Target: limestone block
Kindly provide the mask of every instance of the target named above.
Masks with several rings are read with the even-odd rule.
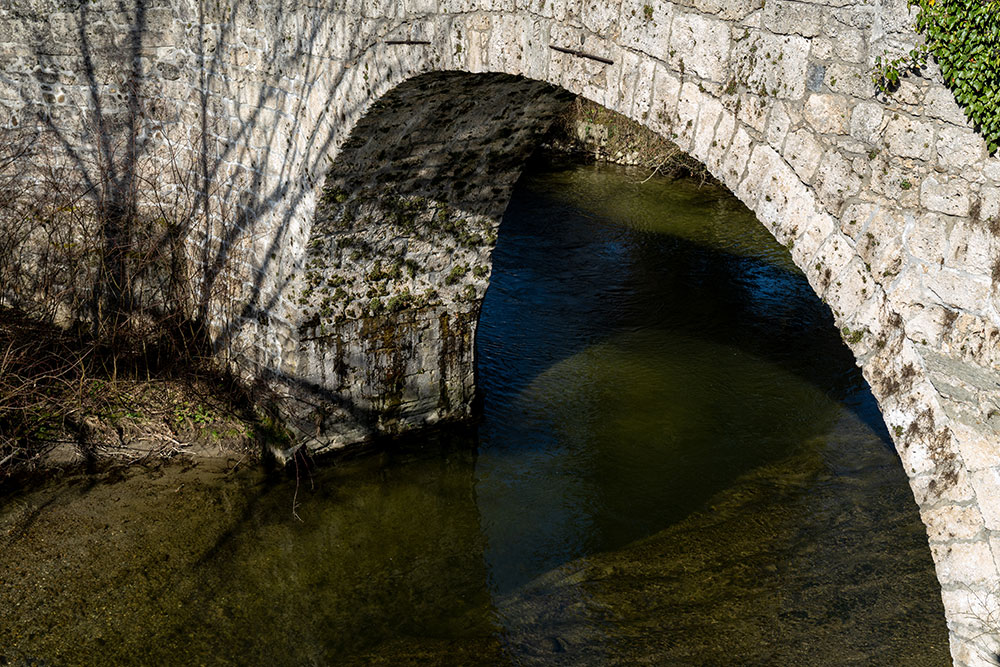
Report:
[[[854,240],[857,245],[863,232],[867,231],[872,221],[881,211],[881,207],[878,203],[866,202],[856,202],[847,206],[840,217],[840,231]],[[858,249],[862,251],[862,246],[858,244]]]
[[[483,11],[488,11],[500,13],[510,13],[514,11],[516,4],[515,0],[477,0],[476,5],[476,9]]]
[[[621,107],[615,109],[626,116],[642,122],[649,113],[653,85],[655,62],[651,59],[640,56],[629,51],[621,51],[621,57],[620,70],[621,78],[615,100]]]
[[[675,5],[667,0],[624,0],[621,7],[621,15],[622,45],[645,53],[663,61],[667,60],[669,48],[669,37]]]
[[[770,107],[769,100],[761,97],[751,92],[745,91],[740,93],[737,115],[738,120],[759,133],[765,133],[767,126]]]
[[[985,596],[979,596],[980,600],[979,603],[986,606],[978,608],[974,605],[968,605],[973,614],[983,619],[989,619],[989,625],[993,627],[1000,625],[1000,590],[994,587],[990,591],[991,595]],[[991,530],[989,537],[991,548],[994,554],[994,558],[1000,568],[1000,533]]]
[[[994,183],[1000,183],[1000,160],[996,157],[990,157],[985,162],[983,169],[983,173],[985,177]]]
[[[998,469],[1000,465],[1000,444],[991,435],[990,430],[983,429],[983,424],[967,424],[960,421],[952,421],[952,427],[960,452],[967,467],[971,470]]]
[[[816,36],[811,41],[811,55],[814,59],[822,61],[828,60],[834,57],[835,51],[835,46],[832,39],[822,36]]]
[[[963,617],[968,624],[975,624],[977,619],[996,619],[988,622],[993,625],[996,620],[1000,620],[1000,596],[993,587],[988,586],[984,587],[963,587],[949,588],[942,591],[942,601],[947,612],[957,612],[952,615],[956,618]],[[991,535],[989,539],[991,547],[995,554],[1000,554],[997,548],[998,544],[995,536]],[[966,660],[966,664],[972,664]]]
[[[905,471],[911,476],[932,475],[941,476],[942,472],[939,466],[939,454],[936,449],[936,443],[928,437],[920,435],[912,436],[904,432],[901,444],[897,449]],[[933,388],[929,391],[934,392]]]
[[[825,23],[824,8],[820,5],[810,4],[788,0],[773,0],[765,4],[763,16],[763,22],[764,28],[774,33],[786,35],[799,35],[803,37],[814,37],[820,34]]]
[[[963,540],[969,540],[975,538],[983,531],[984,527],[982,516],[977,506],[966,506],[947,505],[929,509],[921,509],[921,515],[927,527],[928,537],[931,542],[945,542],[958,539]]]
[[[736,117],[727,110],[723,109],[709,152],[706,164],[712,174],[721,181],[724,181],[723,170],[723,160],[732,142],[736,124]]]
[[[945,265],[969,273],[985,276],[991,275],[995,261],[1000,256],[997,239],[982,222],[959,217],[952,227],[948,252],[945,258]]]
[[[809,130],[801,129],[789,134],[786,140],[783,155],[802,180],[807,182],[811,181],[822,158],[824,147]]]
[[[691,152],[697,118],[703,97],[695,83],[688,81],[682,85],[677,106],[677,121],[674,131],[675,136],[674,141],[685,152]]]
[[[583,0],[580,12],[580,17],[583,24],[587,29],[605,38],[619,38],[619,3],[610,3],[603,0]]]
[[[980,221],[989,222],[1000,218],[1000,187],[992,186],[985,186],[981,189],[979,198],[980,208],[978,217]]]
[[[523,75],[526,69],[525,56],[529,27],[528,19],[523,16],[512,14],[498,16],[491,21],[491,28],[495,34],[488,42],[486,59],[492,71],[501,71],[517,75]]]
[[[882,195],[889,201],[895,201],[899,209],[916,209],[920,207],[920,195],[919,186],[922,180],[930,171],[929,164],[915,161],[904,161],[898,160],[881,152],[876,154],[871,164],[871,178],[868,186],[872,192]]]
[[[810,283],[818,294],[823,296],[834,281],[847,267],[854,258],[854,250],[849,240],[835,230],[826,240],[812,259],[812,264],[804,268]]]
[[[525,48],[524,76],[538,80],[548,80],[548,69],[549,59],[552,52],[549,48],[549,24],[543,20],[537,19],[530,22],[526,37]]]
[[[964,128],[954,127],[944,127],[938,133],[936,148],[938,164],[945,169],[959,169],[981,161],[986,155],[986,145],[984,140],[977,134]]]
[[[871,309],[861,312],[865,305],[873,302],[878,290],[863,260],[855,256],[840,273],[834,274],[824,295],[826,301],[842,325],[847,326],[853,332],[862,332],[860,339],[849,341],[849,345],[858,357],[862,357],[874,344],[871,334],[871,328],[875,323],[871,318]]]
[[[922,213],[917,216],[914,224],[908,225],[904,233],[904,243],[908,252],[915,257],[929,263],[934,264],[938,262],[939,258],[943,258],[948,248],[949,236],[953,220],[948,217],[934,213]]]
[[[703,13],[713,15],[725,20],[734,20],[738,21],[743,19],[759,8],[764,5],[764,0],[693,0],[694,6]]]
[[[658,63],[655,65],[652,92],[652,100],[649,119],[649,124],[652,129],[668,137],[672,134],[677,107],[681,84],[680,79],[664,66]]]
[[[923,180],[920,187],[920,203],[929,210],[957,216],[968,216],[970,212],[971,199],[969,194],[970,188],[966,181],[956,178],[948,178],[937,175],[931,175]]]
[[[753,148],[753,141],[744,127],[738,125],[733,140],[725,157],[722,165],[723,181],[731,191],[735,191],[738,187]]]
[[[910,477],[910,484],[916,503],[921,507],[942,503],[968,503],[975,500],[975,492],[969,482],[969,475],[964,466],[959,466],[945,479],[934,473]],[[895,425],[902,425],[910,422],[904,417],[901,422],[898,412],[891,409],[883,412],[887,424],[891,428]],[[899,447],[897,443],[897,452]]]
[[[858,194],[862,185],[862,179],[853,169],[852,162],[846,158],[833,148],[823,153],[814,181],[820,199],[831,213],[840,214],[840,208],[845,200]]]
[[[869,68],[864,66],[839,63],[833,63],[826,69],[825,82],[828,88],[835,93],[848,95],[860,99],[866,99],[872,96],[874,89]]]
[[[519,8],[546,18],[553,18],[557,20],[562,21],[567,18],[567,9],[573,3],[566,0],[518,0]]]
[[[805,120],[820,134],[846,134],[850,125],[851,110],[849,99],[841,95],[829,94],[810,94],[805,103]]]
[[[889,150],[895,156],[925,160],[931,159],[934,151],[934,127],[932,123],[913,119],[896,114],[888,121],[885,134]]]
[[[707,161],[715,136],[715,128],[723,111],[722,103],[716,98],[708,97],[703,103],[700,110],[691,154],[703,162]]]
[[[918,114],[924,99],[925,93],[924,88],[908,79],[900,79],[899,86],[892,96],[893,101],[908,113]]]
[[[977,619],[970,618],[966,612],[954,616],[962,620],[949,621],[949,626],[952,630],[949,635],[951,654],[954,664],[963,667],[995,667],[997,663],[993,656],[1000,654],[1000,642],[992,632],[986,632],[987,628],[982,625]],[[996,628],[996,620],[991,620],[989,628]]]
[[[784,36],[752,30],[734,44],[732,57],[734,74],[737,80],[753,93],[783,99],[798,100],[805,94],[810,43],[808,39],[799,36],[789,35]]]
[[[784,144],[785,137],[792,123],[791,119],[786,110],[786,103],[779,102],[773,105],[767,127],[766,136],[768,143],[774,148],[780,152]]]
[[[763,197],[763,191],[773,172],[784,163],[780,155],[769,146],[762,144],[757,144],[754,148],[747,164],[747,171],[743,180],[733,193],[752,209],[756,208],[757,200]]]
[[[675,12],[670,37],[669,65],[674,69],[719,83],[725,83],[728,70],[731,38],[729,25],[724,21],[688,12]]]
[[[437,0],[405,0],[403,4],[403,12],[406,14],[433,14],[438,12],[438,6]]]
[[[992,283],[989,277],[979,277],[945,267],[938,269],[929,269],[925,281],[925,285],[934,296],[940,299],[943,304],[958,309],[980,314],[988,307],[990,296],[992,292]]]
[[[881,104],[869,101],[856,104],[851,112],[850,131],[851,136],[867,144],[876,144],[883,128],[884,115]]]
[[[875,242],[871,247],[871,254],[863,255],[863,259],[869,263],[873,275],[883,284],[896,279],[902,269],[904,252],[902,242],[898,233],[891,233],[879,236],[877,231],[871,231],[875,238]],[[874,230],[877,223],[897,220],[900,216],[890,215],[882,211],[874,220],[870,227]]]
[[[926,115],[962,127],[968,127],[968,121],[955,100],[953,93],[947,88],[942,85],[932,85],[927,91],[924,98],[924,110]]]
[[[963,584],[988,583],[995,574],[996,570],[989,544],[986,538],[969,542],[931,543],[931,551],[936,563],[938,576],[942,584]]]
[[[771,171],[760,185],[761,195],[755,207],[758,219],[768,228],[780,243],[786,244],[797,235],[799,225],[806,224],[810,214],[815,210],[812,193],[807,186],[803,184],[791,168],[781,159],[771,161]]]
[[[991,531],[1000,530],[1000,468],[993,467],[971,471],[970,476],[970,481],[976,493],[976,497],[982,514],[985,526]]]
[[[832,37],[834,51],[837,58],[848,63],[865,64],[867,60],[867,48],[863,29],[849,28],[840,23],[828,22],[825,28],[826,34]]]

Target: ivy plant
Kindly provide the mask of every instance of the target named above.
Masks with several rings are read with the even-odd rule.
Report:
[[[968,117],[987,140],[991,154],[1000,146],[1000,0],[910,0],[910,5],[918,7],[916,27],[925,37],[924,44],[914,49],[906,56],[893,59],[877,58],[873,78],[876,85],[882,92],[889,93],[897,87],[901,75],[910,70],[923,68],[929,56],[933,56],[940,67],[945,80]]]

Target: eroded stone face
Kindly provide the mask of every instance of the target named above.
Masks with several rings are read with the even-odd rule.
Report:
[[[298,330],[302,354],[286,361],[284,372],[297,380],[304,410],[292,412],[316,449],[470,416],[474,395],[474,336],[480,307],[487,286],[498,225],[522,166],[559,113],[563,112],[571,97],[547,84],[513,76],[436,73],[411,78],[382,97],[356,126],[327,175],[317,209],[296,300],[303,313]],[[333,399],[311,388],[333,389]]]
[[[456,75],[410,94],[427,108],[391,107],[395,87],[431,71],[519,74],[588,98],[639,121],[696,156],[752,209],[783,244],[832,311],[877,397],[922,511],[945,594],[954,659],[961,664],[988,664],[971,600],[986,598],[1000,585],[996,564],[1000,439],[1000,292],[1000,163],[970,127],[935,69],[905,79],[892,97],[879,98],[865,80],[878,55],[907,52],[916,40],[906,2],[669,2],[462,0],[291,3],[280,0],[203,5],[184,0],[149,5],[141,12],[102,0],[82,5],[33,0],[0,8],[0,126],[49,128],[61,137],[32,158],[41,163],[74,147],[69,173],[94,175],[97,127],[112,135],[138,118],[141,154],[170,167],[149,182],[149,199],[198,214],[187,241],[213,290],[205,310],[217,339],[248,376],[271,382],[304,400],[302,432],[320,433],[316,446],[330,446],[459,414],[472,393],[471,350],[475,308],[489,271],[489,231],[502,207],[536,111],[551,89],[496,79],[470,97],[473,81]],[[434,175],[446,174],[482,197],[433,186]],[[94,124],[94,100],[101,100],[101,123]],[[372,170],[383,158],[387,173]]]

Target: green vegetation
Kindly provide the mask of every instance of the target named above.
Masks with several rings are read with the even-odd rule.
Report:
[[[20,311],[0,308],[0,482],[12,475],[71,460],[80,461],[165,458],[184,453],[190,445],[202,451],[255,458],[272,439],[275,420],[255,406],[257,397],[211,357],[210,350],[197,347],[197,336],[184,336],[169,328],[158,339],[147,339],[145,348],[116,350],[86,328],[62,329]]]
[[[463,277],[468,273],[469,269],[468,265],[464,264],[454,266],[444,281],[446,285],[454,285]]]
[[[892,59],[877,58],[873,78],[876,85],[883,93],[890,93],[899,85],[900,77],[910,70],[919,70],[926,66],[927,58],[932,55],[941,68],[945,81],[968,116],[987,141],[992,154],[1000,145],[1000,0],[910,0],[910,4],[919,10],[916,26],[925,38],[925,43],[912,50],[905,56]]]
[[[863,329],[853,331],[847,326],[843,326],[842,331],[843,339],[849,344],[858,344],[862,339],[865,332]]]

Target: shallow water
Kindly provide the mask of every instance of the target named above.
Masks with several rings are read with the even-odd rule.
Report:
[[[479,427],[450,431],[288,478],[210,464],[67,479],[0,499],[0,662],[143,664],[948,664],[947,639],[940,598],[922,524],[875,404],[828,314],[783,250],[736,200],[724,192],[608,167],[542,164],[522,178],[502,224],[492,280],[481,318],[477,354],[485,411]]]

